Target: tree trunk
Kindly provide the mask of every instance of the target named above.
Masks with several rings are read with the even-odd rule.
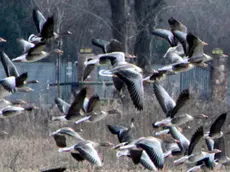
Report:
[[[126,32],[126,24],[127,26],[126,17],[126,0],[109,0],[109,2],[111,9],[111,18],[113,26],[113,28],[112,35],[113,33],[113,38],[116,39],[122,43],[123,50],[125,53],[126,47],[126,36],[125,38]]]
[[[151,68],[151,63],[150,61],[151,57],[150,50],[150,46],[151,38],[150,31],[153,27],[151,26],[155,25],[154,20],[155,16],[165,3],[164,4],[164,0],[135,0],[135,12],[136,14],[135,19],[136,17],[137,31],[138,33],[136,38],[135,47],[134,52],[135,50],[135,54],[137,57],[137,65],[143,69],[148,71],[148,68]]]

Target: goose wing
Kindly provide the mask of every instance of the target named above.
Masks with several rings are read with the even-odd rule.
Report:
[[[112,134],[119,134],[121,130],[127,130],[127,128],[115,125],[107,125],[107,126],[109,130]]]
[[[134,164],[138,164],[140,161],[142,154],[143,150],[141,149],[130,149],[129,152],[131,158]]]
[[[131,98],[136,109],[140,111],[143,110],[144,102],[144,90],[142,81],[143,79],[142,74],[139,74],[141,73],[128,69],[124,69],[126,70],[119,70],[119,71],[115,73],[126,85],[130,94]]]
[[[92,96],[91,96],[89,100],[88,104],[86,108],[86,112],[89,113],[95,111],[95,112],[99,112],[100,110],[100,99],[98,95],[96,94]]]
[[[58,98],[54,98],[56,99],[54,100],[57,105],[58,108],[61,112],[66,114],[66,112],[67,114],[70,107],[70,104],[61,99],[62,98],[56,97]]]
[[[43,39],[44,40],[51,38],[54,36],[54,16],[50,16],[52,17],[48,17],[47,21],[45,22],[42,28],[41,32],[41,36]]]
[[[91,41],[92,45],[94,45],[102,49],[103,53],[107,53],[107,46],[108,46],[110,42],[100,39],[95,39],[94,37]]]
[[[188,55],[188,46],[186,38],[187,40],[187,33],[186,33],[176,30],[177,31],[173,31],[174,36],[181,44],[183,48],[185,56],[186,55]]]
[[[64,135],[58,134],[54,134],[53,137],[57,146],[61,148],[63,148],[67,146],[66,141],[66,137]]]
[[[169,95],[166,91],[160,84],[156,82],[156,83],[153,84],[153,89],[156,97],[162,109],[166,115],[167,115],[169,111],[170,111],[174,108],[176,104],[175,102]]]
[[[7,77],[14,76],[14,77],[18,77],[19,75],[19,74],[16,67],[6,54],[3,52],[1,52],[1,61]]]
[[[163,150],[162,150],[160,142],[151,142],[148,140],[143,140],[139,142],[136,144],[139,148],[140,147],[145,150],[148,155],[154,164],[158,169],[163,169],[164,165],[164,157]]]
[[[28,52],[30,48],[34,47],[34,44],[25,40],[21,38],[20,38],[18,39],[17,40],[17,41],[22,48],[23,49],[23,53],[27,53]]]
[[[186,104],[189,99],[189,91],[190,90],[186,89],[182,91],[179,96],[176,102],[176,106],[170,111],[168,117],[169,115],[172,119],[175,115],[181,108],[182,107]]]
[[[15,77],[11,76],[12,77],[3,78],[5,79],[0,80],[0,85],[3,86],[4,89],[10,92],[15,92],[16,90],[16,84]]]
[[[83,79],[82,77],[83,81],[84,81],[95,67],[95,64],[87,64],[84,69],[83,74]]]
[[[188,59],[192,62],[197,62],[198,60],[198,62],[202,60],[204,56],[203,48],[204,46],[202,41],[197,37],[191,33],[188,33],[186,39],[186,40],[188,44],[188,57],[191,59]]]
[[[33,9],[33,19],[35,23],[36,28],[37,28],[38,33],[41,33],[43,26],[46,22],[46,20],[42,13],[37,9]]]
[[[117,64],[121,62],[125,62],[125,54],[122,52],[114,52],[110,53],[102,54],[98,55],[100,62],[100,64],[105,64],[108,60],[110,61],[112,66],[116,66]]]
[[[187,27],[181,23],[181,22],[177,20],[173,17],[170,17],[168,20],[168,22],[172,31],[178,30],[183,32],[186,33],[187,33]]]
[[[215,135],[216,134],[220,133],[223,125],[226,119],[227,115],[227,113],[224,113],[220,115],[214,122],[211,126],[209,136],[211,137]]]
[[[79,144],[75,145],[74,149],[78,151],[81,155],[85,159],[91,163],[96,165],[98,166],[102,166],[102,163],[97,151],[96,150],[91,143],[87,143],[81,142]]]
[[[164,29],[155,29],[151,32],[153,35],[166,39],[169,43],[171,47],[176,46],[175,39],[174,41],[174,36],[172,32],[168,30]]]
[[[71,156],[77,161],[83,161],[84,159],[84,157],[79,153],[71,153]]]
[[[199,141],[203,136],[204,135],[203,126],[201,126],[201,128],[200,126],[192,136],[191,141],[190,139],[190,144],[187,151],[187,155],[191,155],[194,149],[194,148]]]
[[[24,86],[24,83],[28,76],[27,71],[26,73],[22,73],[21,75],[17,77],[15,81],[16,81],[16,87],[20,87]]]
[[[84,100],[86,96],[87,90],[86,92],[86,87],[82,89],[80,89],[82,90],[78,93],[70,107],[66,116],[66,118],[67,120],[73,118],[71,117],[76,116],[80,115],[80,109],[82,108]]]

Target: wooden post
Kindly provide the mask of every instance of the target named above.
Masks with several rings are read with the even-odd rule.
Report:
[[[221,101],[226,102],[227,94],[227,59],[228,58],[224,57],[223,50],[219,49],[215,49],[212,51],[212,55],[214,59],[212,62],[213,67],[212,74],[212,99]]]

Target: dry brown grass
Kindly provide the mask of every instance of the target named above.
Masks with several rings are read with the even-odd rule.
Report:
[[[1,145],[0,154],[0,171],[31,171],[38,171],[45,168],[61,166],[66,166],[71,171],[143,171],[142,166],[134,166],[130,160],[124,157],[117,160],[114,151],[109,148],[99,148],[99,153],[102,158],[104,166],[101,170],[94,167],[87,162],[77,162],[67,153],[58,153],[55,143],[52,137],[49,136],[50,132],[65,126],[70,126],[75,129],[80,128],[84,130],[82,134],[84,138],[99,142],[107,140],[114,143],[118,143],[117,138],[109,133],[106,127],[106,124],[117,124],[127,126],[130,122],[130,117],[135,117],[135,122],[134,137],[136,137],[153,135],[152,122],[163,118],[164,115],[157,102],[150,87],[149,94],[146,98],[145,107],[143,112],[137,112],[133,107],[129,100],[122,103],[119,108],[123,111],[122,115],[111,116],[97,123],[93,124],[86,123],[78,126],[73,126],[73,122],[64,122],[50,121],[50,115],[61,115],[56,108],[40,108],[39,111],[25,114],[0,121],[1,127],[0,129],[6,131],[8,135],[0,134]],[[228,111],[228,106],[222,102],[202,100],[194,99],[191,103],[187,110],[190,114],[205,113],[211,117],[206,121],[198,120],[189,123],[190,128],[184,127],[184,134],[190,139],[191,135],[196,129],[200,125],[208,126],[217,116],[226,111]],[[173,159],[165,161],[167,162],[163,171],[186,171],[184,166],[175,168],[173,165]],[[229,131],[229,117],[223,130]],[[227,150],[229,149],[228,135],[226,136]],[[104,107],[108,107],[111,105],[104,104]]]

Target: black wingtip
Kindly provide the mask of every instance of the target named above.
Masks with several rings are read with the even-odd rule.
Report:
[[[170,17],[168,20],[168,22],[171,26],[172,25],[179,23],[178,20],[177,21],[174,17]]]

